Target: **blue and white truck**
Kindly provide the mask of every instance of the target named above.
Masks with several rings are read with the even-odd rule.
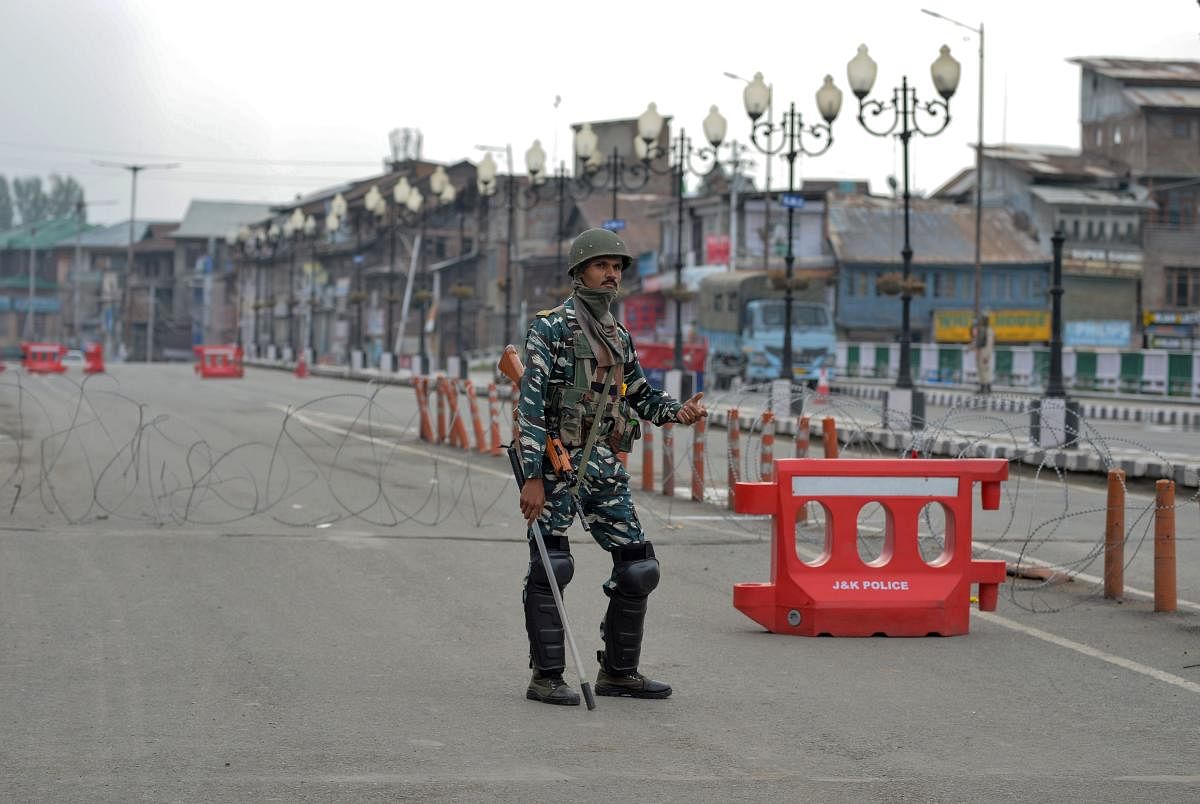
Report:
[[[785,313],[785,294],[765,271],[738,271],[707,276],[700,283],[697,316],[699,334],[708,341],[707,383],[716,388],[725,388],[737,376],[749,384],[779,379],[782,365]],[[833,381],[836,335],[830,307],[820,299],[824,287],[793,290],[792,315],[793,374],[795,381],[815,386],[821,370],[825,368],[827,380]]]

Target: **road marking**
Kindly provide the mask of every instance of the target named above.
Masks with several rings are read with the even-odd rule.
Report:
[[[1058,565],[1024,554],[988,545],[978,545],[974,545],[977,549],[989,551],[1036,565],[1060,570],[1072,577],[1093,584],[1100,585],[1104,583],[1104,578],[1084,573],[1076,573]],[[1124,591],[1128,595],[1149,600],[1154,600],[1154,592],[1126,586]],[[1181,607],[1200,611],[1200,603],[1186,600],[1177,600],[1177,604]]]
[[[1200,684],[1149,666],[1104,651],[1018,622],[994,613],[974,609],[973,615],[993,623],[1044,641],[1123,668],[1173,685],[1200,695]],[[809,561],[813,560],[820,555],[814,551],[797,547],[797,552],[804,552],[810,556]]]
[[[1200,694],[1200,684],[1149,666],[1107,652],[1015,621],[997,614],[989,612],[978,611],[974,614],[987,621],[1041,640],[1146,676],[1175,686],[1193,693]]]

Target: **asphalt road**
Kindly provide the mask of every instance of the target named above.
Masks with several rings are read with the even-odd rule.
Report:
[[[595,712],[529,703],[520,592],[527,554],[506,459],[426,446],[416,440],[413,391],[253,370],[241,381],[201,381],[185,366],[126,366],[88,382],[84,395],[71,378],[0,377],[0,598],[0,796],[13,801],[542,801],[961,800],[1196,801],[1200,794],[1200,519],[1194,499],[1179,506],[1179,612],[1155,614],[1145,596],[1153,576],[1145,487],[1130,487],[1129,592],[1122,603],[1102,599],[1094,582],[1105,501],[1094,480],[1013,475],[999,511],[976,513],[980,557],[1042,559],[1082,573],[1066,584],[1017,581],[1004,587],[996,613],[974,613],[967,637],[909,639],[811,639],[769,635],[731,606],[732,584],[769,578],[768,523],[711,505],[637,492],[638,512],[663,564],[663,582],[651,599],[642,669],[676,687],[668,701],[601,699]],[[573,628],[592,673],[609,559],[576,532],[576,574],[566,594]],[[724,480],[724,434],[713,430],[708,448],[713,498]],[[863,516],[859,551],[878,551],[881,516]],[[797,534],[798,551],[810,556],[824,536],[818,523]]]

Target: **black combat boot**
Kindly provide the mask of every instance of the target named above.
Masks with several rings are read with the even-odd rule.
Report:
[[[526,694],[527,699],[553,704],[577,706],[581,697],[565,683],[562,676],[565,665],[564,629],[549,584],[553,581],[548,577],[535,544],[530,544],[531,560],[524,595],[524,607],[526,626],[530,644],[530,662],[533,672]],[[569,552],[569,544],[564,536],[548,536],[545,541],[554,574],[560,589],[564,589],[573,576],[573,560]]]
[[[573,706],[578,706],[580,702],[580,697],[563,679],[561,672],[543,675],[542,671],[535,669],[526,693],[527,699],[551,704]]]
[[[597,651],[597,658],[601,666],[597,678],[594,694],[604,696],[641,698],[648,699],[663,699],[669,697],[673,690],[669,684],[648,679],[634,668],[630,670],[611,668],[606,659],[606,651]]]
[[[625,546],[614,552],[614,588],[604,588],[611,601],[600,629],[606,649],[597,652],[600,668],[595,689],[596,695],[659,699],[671,696],[672,688],[667,684],[647,679],[637,671],[643,634],[648,595],[657,586],[659,579],[659,565],[649,541]]]

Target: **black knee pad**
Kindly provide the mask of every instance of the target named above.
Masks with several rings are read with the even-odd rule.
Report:
[[[616,592],[627,597],[644,598],[658,586],[660,578],[660,566],[654,554],[653,545],[649,542],[641,542],[624,546],[613,552]]]
[[[556,581],[560,589],[565,587],[573,578],[574,565],[567,539],[563,537],[549,536],[544,539]],[[531,555],[530,564],[529,585],[534,588],[549,590],[549,581],[538,550],[536,543],[530,542]]]

